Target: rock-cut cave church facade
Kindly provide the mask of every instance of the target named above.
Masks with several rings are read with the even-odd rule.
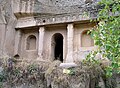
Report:
[[[96,23],[90,22],[90,18],[95,18],[94,10],[92,11],[88,11],[86,15],[86,10],[83,8],[88,4],[93,4],[91,3],[95,1],[93,0],[87,0],[92,2],[88,2],[84,0],[9,0],[7,5],[6,6],[3,2],[4,5],[0,7],[1,8],[0,13],[1,11],[0,28],[0,45],[1,51],[0,49],[0,54],[1,58],[4,55],[17,58],[31,60],[41,60],[46,61],[50,60],[51,61],[55,60],[59,60],[63,62],[72,62],[84,59],[87,54],[91,51],[95,49],[94,42],[90,35],[91,34],[87,34],[88,31],[95,27]],[[4,7],[8,8],[4,10],[3,6]]]

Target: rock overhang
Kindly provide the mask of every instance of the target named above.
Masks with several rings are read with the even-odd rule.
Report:
[[[95,16],[91,16],[91,14],[92,13],[88,12],[88,15],[85,15],[86,10],[84,9],[86,9],[86,5],[85,0],[16,0],[19,2],[14,3],[14,6],[18,9],[16,10],[15,8],[14,13],[15,15],[18,20],[18,22],[16,28],[19,28],[27,26],[37,26],[44,25],[55,24],[62,23],[73,22],[85,20],[90,20],[91,18],[95,18]]]

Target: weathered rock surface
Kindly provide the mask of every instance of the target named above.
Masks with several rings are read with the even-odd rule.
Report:
[[[5,57],[14,55],[13,54],[14,47],[13,49],[14,45],[14,42],[15,38],[14,40],[15,36],[14,38],[15,34],[15,31],[16,19],[13,13],[12,6],[12,2],[9,0],[1,0],[0,3],[0,57]]]

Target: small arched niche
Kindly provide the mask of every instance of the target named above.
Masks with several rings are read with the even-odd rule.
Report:
[[[31,35],[27,37],[26,48],[26,50],[35,50],[36,48],[36,36],[32,35]]]
[[[63,38],[62,34],[58,33],[55,33],[52,37],[51,46],[51,50],[52,58],[54,58],[54,60],[61,60],[59,61],[63,62]]]
[[[89,47],[94,46],[94,42],[90,35],[91,34],[86,33],[90,30],[86,30],[82,32],[81,37],[81,46],[84,47]]]

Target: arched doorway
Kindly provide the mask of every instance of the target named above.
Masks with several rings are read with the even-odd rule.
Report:
[[[59,60],[63,62],[63,38],[62,34],[59,33],[55,33],[52,37],[52,44],[51,42],[52,47],[50,48],[52,48],[51,53],[54,55],[52,55],[54,59],[55,60]]]

